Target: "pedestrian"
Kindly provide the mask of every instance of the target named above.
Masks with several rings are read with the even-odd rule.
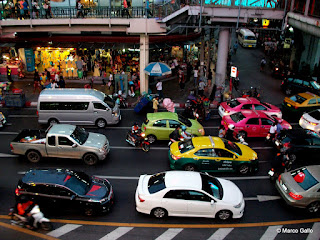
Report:
[[[50,18],[50,12],[49,5],[47,1],[46,0],[43,4],[43,8],[45,11],[45,17],[46,19]]]
[[[51,77],[51,73],[46,69],[45,68],[45,73],[48,81],[50,81]]]
[[[128,9],[128,4],[126,0],[123,0],[123,4],[122,17],[122,19],[125,13],[128,19],[129,18],[131,17],[129,12]]]
[[[198,68],[195,66],[193,71],[194,75],[193,74],[194,78],[194,85],[195,87],[198,86]]]
[[[223,125],[220,125],[219,129],[218,130],[218,137],[223,138],[225,137],[226,133],[226,131]]]
[[[34,74],[34,88],[33,93],[35,93],[38,89],[40,94],[41,91],[40,86],[40,77],[38,72],[36,68]]]
[[[129,82],[129,94],[132,98],[133,97],[135,96],[134,87],[134,83],[131,79]]]
[[[39,18],[39,10],[40,8],[38,4],[37,0],[34,0],[32,3],[33,18],[36,19],[34,18]]]
[[[157,82],[156,86],[157,92],[159,96],[160,100],[161,99],[165,98],[163,96],[163,92],[162,89],[163,91],[162,85],[162,81],[161,83],[160,79],[158,79]]]
[[[149,18],[149,14],[152,18],[153,16],[153,15],[151,11],[150,10],[150,5],[149,0],[146,0],[145,3],[146,13],[146,17]]]
[[[7,77],[8,81],[12,83],[13,82],[12,77],[12,72],[11,68],[9,68],[8,64],[6,67],[7,73]]]
[[[114,85],[113,79],[113,75],[111,71],[109,73],[109,80],[111,83],[111,85]]]
[[[20,7],[21,9],[19,1],[16,1],[15,6],[15,10],[18,20],[20,20],[21,19],[22,21],[22,14],[21,16]]]
[[[57,82],[58,83],[60,79],[59,74],[59,72],[56,72],[54,78],[55,82]]]
[[[65,88],[65,81],[63,77],[64,76],[60,76],[60,78],[58,84],[59,88]]]
[[[153,108],[154,112],[158,112],[158,108],[159,102],[158,103],[159,97],[157,96],[155,97],[154,97],[152,101],[153,101]]]
[[[235,56],[236,55],[238,47],[238,42],[236,41],[233,46],[233,50]]]
[[[185,86],[185,82],[184,73],[181,67],[180,67],[178,72],[179,78],[180,91],[183,91]]]
[[[198,89],[198,95],[200,96],[204,96],[204,90],[206,86],[206,83],[201,79],[200,78]]]
[[[25,18],[29,17],[29,10],[28,12],[29,8],[28,10],[29,6],[28,1],[26,0],[23,2],[24,17]]]
[[[76,5],[77,12],[76,16],[78,19],[81,15],[82,18],[84,18],[83,9],[83,5],[82,5],[80,0],[77,0]]]
[[[266,64],[266,60],[265,57],[263,57],[260,63],[260,72],[264,71],[264,68]]]
[[[55,80],[52,80],[51,83],[51,87],[52,89],[59,88],[59,87]]]
[[[87,80],[87,78],[88,68],[87,63],[84,58],[82,58],[83,64],[83,79],[86,80]]]

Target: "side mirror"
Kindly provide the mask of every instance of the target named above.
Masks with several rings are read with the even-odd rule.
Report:
[[[72,148],[76,148],[78,146],[75,142],[72,146]]]
[[[211,200],[210,203],[212,205],[214,205],[215,201],[213,200]]]

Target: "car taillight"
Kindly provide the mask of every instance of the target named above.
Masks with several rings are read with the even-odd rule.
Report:
[[[145,132],[146,131],[146,127],[144,127]]]
[[[38,110],[37,112],[36,110],[36,115],[39,116]]]
[[[140,197],[140,195],[138,195],[138,198],[140,202],[144,202],[145,200]]]
[[[287,148],[290,148],[291,146],[290,142],[286,142],[288,143],[284,143],[283,146]]]
[[[13,150],[13,147],[11,143],[10,145],[10,149]]]
[[[295,109],[298,109],[298,106],[294,106]]]
[[[228,113],[231,112],[227,110],[224,112]]]
[[[300,200],[304,197],[301,195],[295,194],[291,192],[290,191],[289,196],[290,196],[294,199],[296,200]]]
[[[319,124],[311,122],[310,123],[311,125],[316,126]]]
[[[171,155],[174,160],[177,160],[181,158],[182,157]]]
[[[281,173],[278,178],[279,183],[281,180]]]
[[[15,194],[17,196],[19,196],[21,193],[20,192],[25,190],[17,188],[16,187]]]
[[[284,81],[282,81],[281,84],[282,86],[284,83]]]

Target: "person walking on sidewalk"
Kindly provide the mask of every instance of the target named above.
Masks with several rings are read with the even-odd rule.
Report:
[[[7,78],[9,82],[13,82],[12,78],[12,74],[11,76],[12,72],[11,68],[8,67],[10,66],[6,66],[7,74]]]
[[[159,99],[157,95],[156,97],[154,97],[152,101],[153,101],[153,107],[154,113],[158,112],[158,106],[159,104],[158,99]]]
[[[236,55],[238,47],[238,42],[236,41],[233,46],[233,50],[235,56]]]
[[[38,89],[40,94],[41,91],[40,84],[40,77],[38,72],[37,69],[36,69],[34,73],[34,88],[33,93],[35,93]]]
[[[198,86],[198,70],[197,66],[195,66],[193,71],[194,75],[194,83],[195,87]]]
[[[264,71],[264,68],[266,64],[266,60],[265,57],[263,57],[260,64],[260,72]]]
[[[198,89],[198,95],[200,96],[204,96],[204,90],[206,86],[206,83],[201,79],[200,78]]]
[[[158,78],[156,86],[157,92],[159,96],[159,99],[163,99],[162,84],[162,83]]]

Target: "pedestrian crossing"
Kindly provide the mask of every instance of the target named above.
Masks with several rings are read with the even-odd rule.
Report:
[[[104,240],[128,240],[137,239],[142,240],[146,239],[159,240],[182,240],[186,239],[190,240],[194,239],[201,240],[232,240],[236,239],[255,240],[280,240],[284,239],[299,240],[320,240],[320,222],[315,223],[307,223],[291,225],[281,225],[257,227],[217,228],[157,228],[135,227],[119,227],[99,226],[72,224],[64,224],[54,223],[56,228],[52,231],[47,233],[48,236],[63,240],[71,239]]]

